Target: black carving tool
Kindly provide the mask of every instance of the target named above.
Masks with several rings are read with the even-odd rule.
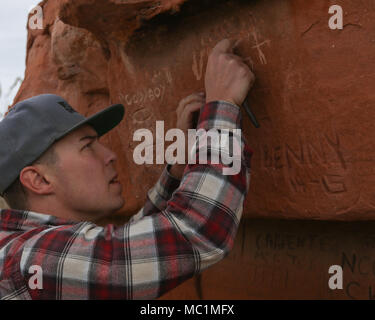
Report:
[[[251,110],[249,106],[247,101],[245,100],[243,104],[243,106],[246,111],[248,116],[249,116],[250,120],[256,128],[259,128],[260,126],[255,116]]]

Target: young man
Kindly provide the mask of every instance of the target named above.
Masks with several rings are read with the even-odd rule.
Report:
[[[148,194],[148,199],[143,209],[126,224],[120,227],[109,225],[101,227],[94,222],[119,210],[124,202],[115,167],[116,155],[99,142],[98,138],[116,126],[122,119],[124,112],[122,105],[114,105],[87,119],[74,111],[65,100],[55,95],[42,95],[17,103],[0,124],[0,191],[12,209],[0,211],[0,298],[7,299],[151,299],[160,296],[223,258],[232,247],[243,208],[243,202],[248,189],[251,152],[240,135],[233,134],[230,138],[241,146],[241,171],[233,175],[223,175],[224,163],[192,164],[167,166],[156,185]],[[201,108],[198,129],[240,129],[240,106],[243,102],[254,80],[254,76],[241,58],[233,53],[234,42],[226,39],[218,43],[209,57],[205,81],[206,97],[194,94],[182,101],[177,111],[179,128],[186,130],[191,127],[192,113]],[[211,145],[211,156],[221,149]]]

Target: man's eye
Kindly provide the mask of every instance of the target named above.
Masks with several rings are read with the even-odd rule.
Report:
[[[82,150],[87,149],[91,149],[94,145],[94,143],[98,141],[98,138],[96,137],[89,137],[91,138],[87,138],[86,144],[80,149]]]
[[[82,150],[87,148],[91,148],[92,146],[92,142],[91,142],[87,144],[82,148]]]

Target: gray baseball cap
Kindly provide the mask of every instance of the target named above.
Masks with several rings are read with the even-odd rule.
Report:
[[[16,180],[23,168],[29,165],[39,158],[52,144],[74,130],[85,124],[91,125],[97,132],[99,136],[101,136],[117,126],[123,118],[125,111],[124,106],[120,104],[113,105],[87,118],[77,112],[62,98],[53,94],[42,94],[20,102],[13,106],[8,113],[0,123],[0,195]]]

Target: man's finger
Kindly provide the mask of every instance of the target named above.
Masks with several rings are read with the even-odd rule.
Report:
[[[239,41],[236,39],[223,39],[213,48],[213,52],[220,53],[233,53],[233,49],[235,48],[236,44]]]
[[[186,105],[191,103],[196,100],[199,101],[204,101],[204,94],[200,93],[195,93],[188,96],[181,100],[178,106],[176,111],[177,113],[181,112],[181,108],[182,110]]]
[[[195,102],[197,103],[192,103],[187,106],[183,111],[183,112],[182,116],[187,118],[190,119],[191,119],[193,113],[199,110],[204,104],[199,102]]]
[[[239,45],[243,40],[244,39],[237,39],[234,44],[233,47],[233,48],[237,48]]]
[[[187,108],[185,110],[189,113],[190,113],[200,110],[200,109],[204,103],[200,102],[194,102],[196,103],[189,104]]]
[[[198,100],[193,100],[188,103],[183,105],[177,112],[177,114],[183,114],[190,111],[192,108],[197,110],[201,107],[200,106],[205,105],[206,102],[205,99],[199,99],[201,100],[196,99]],[[195,107],[195,106],[199,106],[199,107]]]
[[[202,93],[194,93],[184,98],[180,101],[179,105],[185,105],[189,103],[189,102],[194,100],[195,99],[199,99],[203,97],[204,97],[204,92],[200,92]]]
[[[240,56],[236,54],[228,53],[227,52],[226,56],[236,60],[237,61],[242,62],[240,63],[245,63],[245,59],[244,59]]]
[[[199,99],[197,98],[195,99],[190,100],[186,103],[182,104],[181,103],[178,107],[176,111],[177,114],[180,114],[184,112],[184,111],[187,107],[188,106],[193,103],[205,104],[205,99],[203,98]]]

